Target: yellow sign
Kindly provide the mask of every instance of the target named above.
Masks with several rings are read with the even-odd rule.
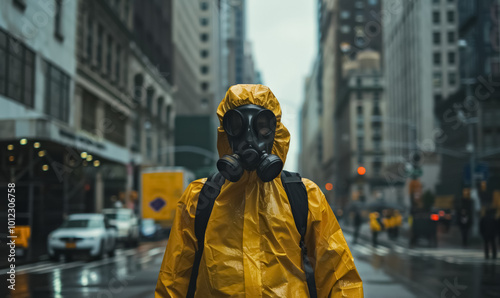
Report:
[[[183,172],[154,172],[150,173],[142,173],[142,218],[149,218],[161,221],[169,221],[173,220],[178,200],[180,199],[184,190]]]
[[[29,239],[31,235],[31,231],[30,226],[16,226],[15,229],[15,233],[14,233],[17,238],[15,239],[16,245],[16,247],[21,247],[28,248],[29,246]]]

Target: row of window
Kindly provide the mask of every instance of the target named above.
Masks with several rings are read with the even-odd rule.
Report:
[[[433,43],[436,45],[440,45],[442,40],[441,35],[442,35],[441,32],[433,32]],[[447,32],[447,40],[449,44],[454,44],[456,40],[456,36],[454,31],[451,31]]]
[[[92,18],[88,16],[86,30],[86,58],[91,66],[95,60],[98,70],[104,70],[104,73],[113,81],[118,83],[122,81],[122,76],[121,72],[124,70],[121,66],[123,55],[121,46],[114,40],[111,33],[106,33],[102,24],[98,23],[97,26],[97,38],[94,38],[94,30],[95,32],[94,22]],[[104,61],[106,65],[102,65]],[[94,41],[96,44],[94,47]]]
[[[5,32],[0,29],[0,94],[10,98],[30,108],[34,108],[35,65],[35,53],[29,49],[22,43],[15,39]],[[45,82],[44,107],[45,113],[62,121],[67,122],[69,117],[70,77],[60,69],[49,62],[44,62],[45,74]]]
[[[435,24],[440,24],[441,22],[441,12],[439,11],[434,11],[432,15],[434,25]],[[448,23],[454,23],[455,21],[455,12],[453,11],[447,11],[446,14],[446,18]]]
[[[442,63],[442,53],[440,52],[437,52],[433,53],[433,61],[434,65],[441,65]],[[448,52],[447,55],[447,60],[449,65],[452,65],[456,63],[456,56],[455,52]]]
[[[0,94],[4,95],[29,107],[34,108],[34,85],[35,63],[35,55],[33,51],[29,49],[21,42],[15,39],[6,32],[0,29]]]
[[[440,72],[434,72],[433,77],[433,85],[436,87],[441,87],[442,85],[442,73]],[[449,72],[448,75],[448,84],[452,86],[453,86],[457,84],[457,74],[454,72]]]

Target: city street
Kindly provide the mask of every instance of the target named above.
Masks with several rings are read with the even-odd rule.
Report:
[[[345,235],[355,259],[356,265],[364,283],[365,297],[483,297],[498,297],[500,293],[500,261],[485,261],[481,250],[473,249],[467,250],[454,248],[428,249],[409,249],[399,245],[387,246],[381,245],[374,250],[366,239],[360,239],[357,244],[352,244],[352,236],[347,232]],[[89,261],[78,259],[72,262],[52,262],[46,261],[20,266],[16,273],[16,292],[6,293],[5,274],[1,276],[2,282],[1,297],[152,297],[166,242],[142,243],[138,248],[128,249],[119,249],[115,257],[96,261]]]
[[[139,247],[128,249],[118,249],[114,258],[107,257],[101,260],[91,261],[83,259],[76,259],[71,262],[61,261],[57,262],[45,261],[32,264],[19,266],[16,271],[16,290],[8,292],[6,281],[7,277],[5,273],[8,269],[2,269],[0,297],[107,297],[152,297],[167,241],[142,243]]]

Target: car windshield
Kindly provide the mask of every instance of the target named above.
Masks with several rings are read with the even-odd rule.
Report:
[[[143,220],[142,225],[145,227],[149,227],[154,226],[154,221],[152,220]]]
[[[110,220],[128,221],[130,218],[127,214],[123,213],[108,213],[104,215]]]
[[[101,227],[100,221],[96,219],[72,219],[65,221],[61,227],[62,228],[96,228]]]

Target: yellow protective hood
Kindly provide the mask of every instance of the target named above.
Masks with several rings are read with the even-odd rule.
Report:
[[[217,113],[220,123],[218,130],[217,146],[220,158],[224,155],[233,153],[230,147],[227,136],[222,126],[222,120],[226,112],[243,105],[250,104],[261,106],[272,111],[276,115],[277,124],[272,154],[279,156],[281,160],[285,163],[287,153],[289,148],[290,136],[289,132],[281,121],[281,108],[278,101],[272,92],[268,87],[261,85],[235,85],[230,87],[224,98],[218,106]]]
[[[198,243],[194,231],[198,200],[206,179],[197,180],[190,184],[179,201],[155,291],[156,297],[186,297],[195,254],[199,245],[204,245],[197,278],[195,297],[307,297],[309,293],[303,268],[301,249],[299,245],[300,235],[296,227],[287,195],[279,177],[267,183],[260,180],[255,171],[247,172],[235,183],[226,181],[214,203],[206,229],[204,244]],[[363,297],[362,283],[339,225],[329,205],[319,187],[308,179],[302,179],[307,192],[309,209],[305,239],[308,255],[313,267],[318,297]],[[272,153],[278,155],[284,162],[288,151],[290,136],[288,131],[281,122],[281,111],[278,101],[268,87],[260,85],[237,85],[231,87],[218,107],[217,114],[220,121],[228,110],[247,104],[255,104],[273,111],[277,119],[277,127]],[[233,154],[221,125],[218,129],[218,155]]]

